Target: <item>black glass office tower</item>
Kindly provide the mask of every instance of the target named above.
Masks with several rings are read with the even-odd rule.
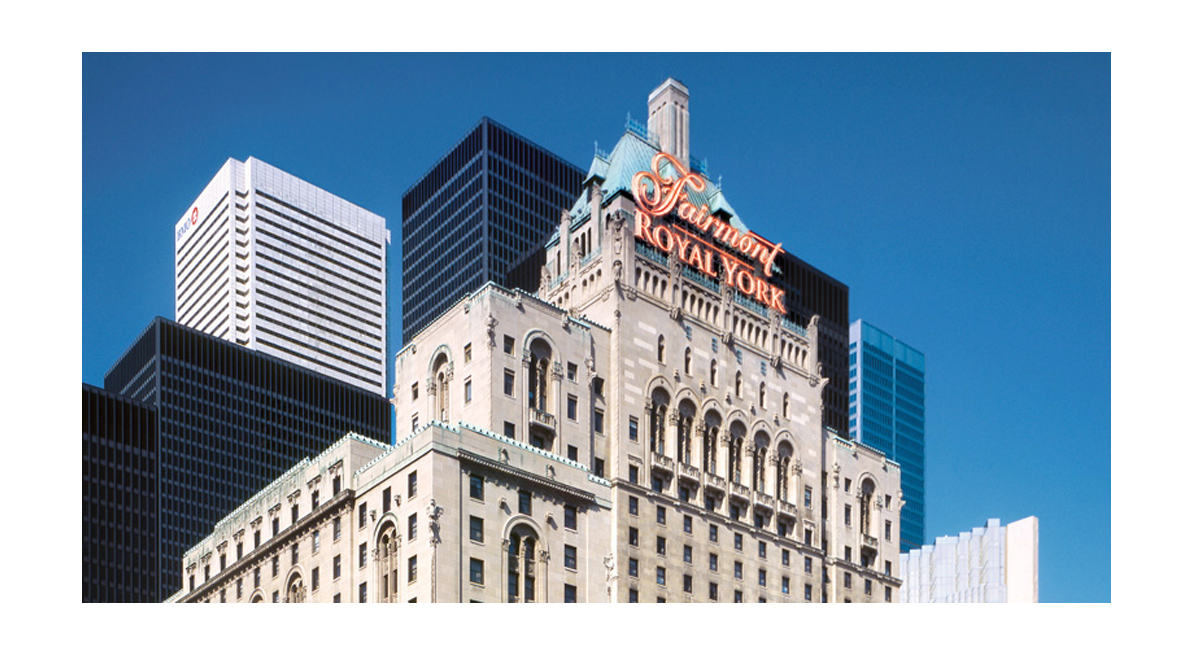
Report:
[[[560,222],[562,211],[575,203],[585,175],[584,171],[486,117],[404,194],[402,202],[403,251],[402,343],[407,344],[414,335],[462,297],[490,281],[531,292],[537,291],[544,243]]]
[[[105,389],[156,411],[153,436],[157,446],[158,558],[153,600],[162,600],[181,587],[181,554],[211,532],[215,523],[306,456],[316,455],[349,431],[390,444],[390,403],[385,397],[161,318],[156,318],[105,376]],[[85,426],[89,411],[85,405]]]
[[[83,419],[82,430],[82,602],[153,602],[158,600],[158,553],[159,523],[158,484],[159,458],[155,408],[83,383],[82,390]]]

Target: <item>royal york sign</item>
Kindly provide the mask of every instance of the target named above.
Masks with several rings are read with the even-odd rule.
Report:
[[[670,154],[660,152],[653,159],[650,171],[637,172],[633,177],[633,191],[636,204],[636,238],[642,240],[669,255],[676,254],[679,260],[714,280],[722,281],[745,295],[780,313],[786,314],[782,301],[784,291],[767,281],[781,247],[749,231],[744,233],[710,213],[703,192],[707,184],[702,176],[690,172]],[[687,199],[688,192],[697,193],[703,205],[698,208]],[[677,222],[685,222],[701,234],[682,226]],[[673,213],[675,221],[669,219]]]

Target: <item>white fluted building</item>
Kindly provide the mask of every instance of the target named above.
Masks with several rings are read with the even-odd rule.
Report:
[[[899,573],[904,582],[900,592],[901,603],[1038,603],[1038,517],[1031,516],[1005,526],[997,519],[989,519],[984,527],[978,527],[955,536],[938,537],[934,543],[901,555]]]

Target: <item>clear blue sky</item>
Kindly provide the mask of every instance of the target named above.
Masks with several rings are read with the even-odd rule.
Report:
[[[173,224],[226,159],[254,156],[388,218],[399,259],[401,194],[482,117],[487,115],[585,169],[596,143],[609,150],[623,131],[626,112],[644,122],[648,91],[672,75],[691,89],[691,151],[706,160],[739,214],[755,230],[849,286],[851,319],[864,318],[925,353],[927,361],[927,540],[979,526],[992,516],[1006,523],[1031,515],[1040,516],[1040,591],[1043,602],[1111,600],[1110,55],[102,55],[83,55],[82,381],[95,384],[155,315],[173,317]],[[393,321],[399,321],[399,291],[391,292]]]

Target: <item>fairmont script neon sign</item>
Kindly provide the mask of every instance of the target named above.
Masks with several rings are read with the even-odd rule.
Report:
[[[782,249],[780,244],[774,244],[750,231],[744,233],[710,213],[706,203],[698,208],[685,198],[689,189],[701,195],[707,184],[702,176],[689,172],[670,154],[660,152],[652,160],[652,170],[638,172],[633,177],[633,191],[636,204],[636,238],[645,241],[666,254],[677,254],[679,260],[711,278],[718,279],[717,268],[722,269],[723,281],[746,296],[782,313],[787,313],[782,303],[783,290],[768,283],[775,259]],[[679,220],[690,224],[706,236],[702,237],[674,223],[655,223],[674,211]]]

